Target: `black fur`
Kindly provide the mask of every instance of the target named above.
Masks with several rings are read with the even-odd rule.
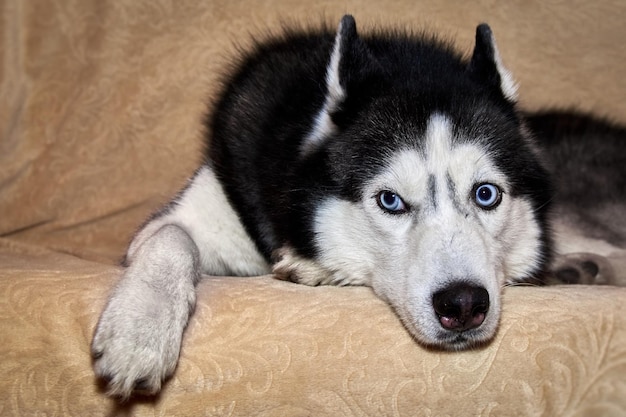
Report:
[[[533,114],[528,114],[526,118],[528,126],[535,135],[555,182],[554,205],[558,215],[564,211],[587,236],[606,241],[618,246],[626,247],[626,213],[623,208],[626,204],[626,127],[615,124],[605,120],[573,111],[547,111]]]
[[[481,142],[494,153],[500,165],[513,180],[513,193],[528,196],[532,199],[538,220],[544,227],[550,196],[550,186],[546,172],[537,160],[521,130],[521,122],[514,105],[502,93],[488,25],[477,27],[476,48],[470,60],[464,58],[446,42],[425,35],[395,32],[380,32],[358,36],[352,17],[342,19],[342,60],[339,68],[341,85],[347,93],[346,98],[331,116],[339,131],[313,152],[301,158],[300,151],[303,140],[312,129],[314,118],[323,106],[327,91],[325,79],[336,33],[326,28],[315,31],[293,31],[259,44],[243,58],[238,70],[226,84],[224,92],[209,121],[210,141],[208,158],[250,235],[268,260],[277,248],[288,242],[303,256],[315,257],[311,223],[312,209],[323,196],[334,195],[354,202],[359,198],[362,184],[380,170],[386,155],[392,150],[408,146],[420,148],[427,121],[434,112],[446,115],[466,138]],[[548,253],[548,236],[544,236],[545,253]]]

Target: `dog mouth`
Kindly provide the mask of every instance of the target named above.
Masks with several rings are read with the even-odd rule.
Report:
[[[471,330],[470,331],[460,332],[440,331],[435,338],[437,340],[429,345],[433,347],[445,350],[455,351],[473,349],[481,347],[487,344],[492,340],[494,335],[489,335],[483,331]]]
[[[405,327],[417,342],[426,348],[431,349],[445,351],[460,351],[480,348],[490,343],[495,336],[495,330],[491,331],[491,326],[485,326],[485,323],[476,328],[461,331],[457,330],[449,330],[443,327],[440,323],[440,318],[434,313],[431,319],[429,317],[429,323],[425,324],[423,320],[401,320],[405,323]]]

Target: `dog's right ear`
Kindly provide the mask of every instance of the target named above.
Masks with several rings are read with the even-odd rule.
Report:
[[[345,15],[339,23],[329,61],[326,70],[325,80],[326,84],[326,97],[323,107],[317,116],[312,130],[307,137],[303,146],[303,153],[307,153],[315,147],[326,138],[336,132],[338,128],[333,118],[340,113],[352,87],[364,79],[379,67],[377,60],[372,56],[363,40],[358,36],[356,23],[352,15]]]
[[[473,76],[482,81],[498,89],[506,99],[511,102],[515,102],[517,98],[517,86],[510,72],[503,66],[493,34],[490,28],[487,24],[481,24],[476,29],[476,41],[473,53],[468,69]]]

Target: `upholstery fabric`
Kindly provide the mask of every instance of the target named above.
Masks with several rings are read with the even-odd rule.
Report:
[[[368,288],[308,287],[262,277],[256,278],[217,278],[204,280],[199,287],[199,303],[184,339],[181,359],[175,375],[155,401],[144,399],[121,406],[104,396],[90,369],[89,341],[107,292],[120,274],[121,269],[54,253],[35,255],[14,254],[0,256],[3,266],[0,278],[2,305],[0,320],[3,341],[0,347],[0,415],[114,415],[217,416],[240,415],[296,416],[363,416],[370,415],[501,416],[505,415],[588,416],[623,415],[626,405],[626,325],[626,289],[609,287],[515,287],[507,289],[504,299],[504,319],[496,340],[485,349],[465,352],[431,352],[415,343],[386,304],[375,297]]]
[[[623,75],[626,3],[616,0],[555,2],[529,1],[495,2],[488,0],[469,2],[422,0],[271,1],[75,0],[2,0],[0,8],[0,416],[66,416],[133,415],[142,416],[478,416],[626,416],[626,288],[578,286],[505,288],[502,323],[495,341],[483,349],[463,352],[442,352],[425,349],[412,339],[389,308],[366,288],[306,287],[266,278],[207,278],[199,284],[198,306],[188,328],[177,372],[157,398],[140,398],[121,405],[108,398],[92,374],[89,346],[98,315],[122,270],[117,265],[131,236],[144,219],[179,189],[201,160],[203,121],[210,101],[239,49],[288,23],[335,24],[344,12],[354,14],[360,29],[392,25],[417,29],[428,28],[454,39],[462,51],[471,52],[475,26],[485,20],[492,26],[504,61],[519,82],[523,108],[574,106],[626,122],[626,79]]]

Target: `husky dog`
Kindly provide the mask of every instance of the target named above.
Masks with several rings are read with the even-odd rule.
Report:
[[[553,196],[549,174],[515,104],[517,86],[503,66],[489,26],[477,26],[475,47],[469,60],[453,50],[450,45],[431,36],[382,31],[361,37],[351,16],[343,16],[337,30],[293,31],[258,45],[241,62],[211,114],[206,160],[179,195],[142,227],[128,247],[125,274],[113,292],[95,330],[92,352],[96,374],[107,382],[110,395],[128,397],[133,391],[156,393],[177,365],[183,332],[195,303],[195,287],[202,274],[247,276],[273,273],[279,278],[309,285],[366,285],[390,304],[414,338],[425,345],[454,351],[487,343],[497,331],[501,308],[501,291],[504,284],[539,278],[545,272],[552,255],[547,213]]]

